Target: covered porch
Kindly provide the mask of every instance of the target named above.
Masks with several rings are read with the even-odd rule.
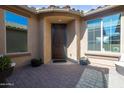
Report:
[[[80,30],[81,22],[80,16],[70,14],[66,13],[57,12],[55,13],[48,13],[45,15],[44,13],[44,16],[40,15],[39,16],[40,22],[42,22],[41,31],[42,29],[42,41],[43,39],[42,46],[42,50],[41,48],[43,59],[45,64],[51,63],[54,60],[59,60],[58,63],[61,60],[67,60],[75,62],[78,62],[80,57],[80,34],[81,28]]]

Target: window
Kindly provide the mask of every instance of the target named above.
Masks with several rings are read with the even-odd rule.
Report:
[[[120,14],[118,14],[109,16],[103,18],[103,50],[105,51],[120,52]]]
[[[88,21],[88,50],[93,50],[100,51],[101,49],[101,19],[98,19],[94,20]]]
[[[121,13],[109,16],[104,17],[100,19],[91,20],[87,22],[88,26],[87,24],[88,30],[88,50],[99,51],[107,51],[116,52],[120,52],[120,22],[121,14],[119,14]],[[102,36],[101,34],[102,32]]]
[[[27,52],[27,33],[28,29],[27,31],[28,22],[28,18],[24,17],[20,15],[18,15],[12,12],[7,11],[6,10],[4,14],[5,16],[6,32],[6,49],[7,53],[23,52]]]

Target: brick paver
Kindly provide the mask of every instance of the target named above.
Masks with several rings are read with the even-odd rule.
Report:
[[[20,70],[15,71],[12,75],[12,76],[8,78],[7,82],[13,84],[13,86],[8,86],[11,87],[15,87],[20,88],[18,87],[25,88],[74,88],[76,87],[81,88],[86,87],[84,88],[97,87],[105,87],[106,81],[104,78],[106,68],[97,68],[97,70],[95,69],[96,67],[87,66],[83,66],[76,64],[68,64],[64,63],[62,64],[53,64],[43,65],[39,67],[34,68],[30,66],[27,66],[23,68]]]
[[[105,78],[104,74],[105,75],[102,71],[99,71],[94,69],[86,68],[84,71],[84,73],[82,73],[81,77],[76,86],[78,88],[82,88],[80,87],[85,88],[85,87],[92,88],[102,88],[107,87],[106,82],[108,81],[103,78]]]

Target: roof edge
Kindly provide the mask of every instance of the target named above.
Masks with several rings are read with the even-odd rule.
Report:
[[[54,8],[56,9],[47,9],[37,10],[37,14],[41,13],[52,12],[67,12],[73,14],[77,14],[75,15],[82,16],[83,14],[83,12],[75,11],[77,10],[68,9],[58,8],[60,9]]]
[[[84,13],[84,16],[83,17],[92,15],[93,14],[104,11],[110,9],[115,8],[121,5],[113,5],[111,6],[106,6],[95,10]]]
[[[26,6],[28,5],[16,5],[19,7],[31,12],[35,14],[43,13],[50,12],[66,12],[74,14],[78,14],[77,15],[82,17],[89,16],[93,14],[97,13],[110,9],[115,8],[119,6],[121,5],[110,5],[99,8],[92,10],[91,8],[91,11],[85,13],[82,11],[69,8],[59,8],[53,7],[51,8],[47,7],[49,8],[44,8],[38,9],[31,7]]]
[[[36,9],[35,8],[31,8],[26,5],[16,5],[19,7],[31,12],[35,14],[37,14]]]

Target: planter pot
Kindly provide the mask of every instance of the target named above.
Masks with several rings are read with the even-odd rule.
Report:
[[[9,69],[4,71],[0,71],[0,83],[0,87],[4,88],[8,86],[6,85],[1,85],[2,84],[6,84],[6,80],[10,75],[11,77],[11,75],[13,71],[14,67],[13,67],[9,68]]]
[[[9,68],[8,70],[0,71],[0,80],[5,79],[11,75],[13,71],[14,67]]]
[[[88,65],[88,59],[86,57],[82,57],[80,60],[80,65]]]
[[[6,83],[6,79],[10,76],[12,75],[15,65],[15,63],[12,63],[10,68],[6,69],[8,70],[0,71],[0,83]],[[0,85],[0,87],[7,87],[7,85]]]
[[[31,62],[31,66],[33,67],[37,67],[43,64],[42,60],[34,59],[32,59]]]

